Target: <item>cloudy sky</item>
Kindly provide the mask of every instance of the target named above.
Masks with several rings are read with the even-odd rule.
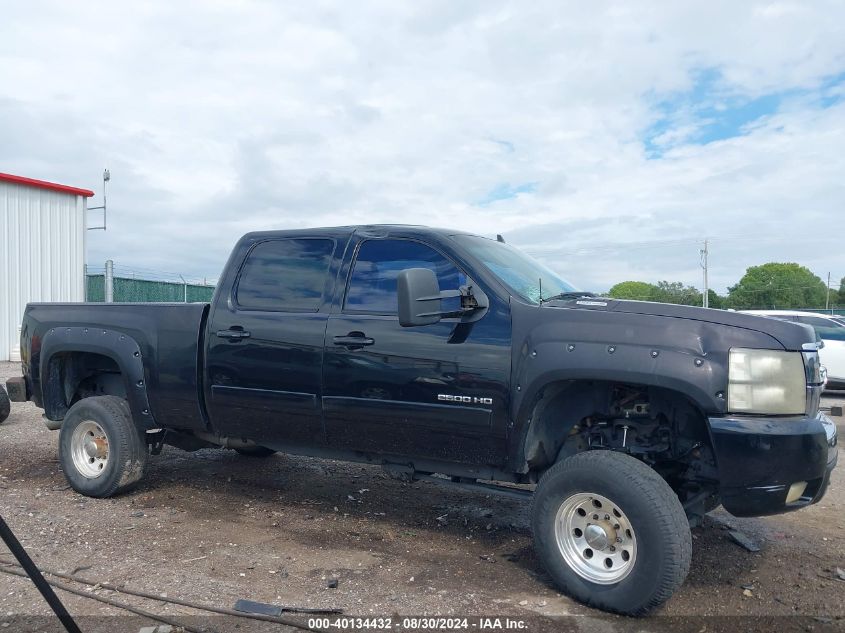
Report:
[[[821,276],[845,277],[845,5],[841,2],[452,2],[70,2],[32,0],[5,6],[0,27],[0,171],[96,189],[100,200],[102,167],[111,168],[109,231],[89,231],[88,261],[95,267],[110,257],[126,269],[182,272],[185,276],[216,278],[235,239],[246,230],[380,222],[423,223],[504,235],[584,288],[603,290],[624,279],[675,280],[701,286],[698,251],[705,236],[711,239],[711,285],[721,292],[750,266],[767,261],[799,261]]]

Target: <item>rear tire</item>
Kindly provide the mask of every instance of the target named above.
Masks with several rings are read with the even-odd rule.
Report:
[[[9,417],[11,409],[11,405],[9,397],[3,386],[0,386],[0,425]]]
[[[532,525],[535,547],[548,572],[563,591],[585,604],[605,610],[628,615],[642,615],[667,600],[683,582],[689,570],[692,546],[689,525],[683,508],[676,494],[656,472],[640,461],[627,455],[606,450],[595,450],[574,455],[557,463],[545,472],[536,489],[532,505]]]
[[[260,446],[251,447],[235,448],[234,450],[239,454],[243,456],[258,458],[266,458],[273,455],[278,451]]]
[[[62,424],[59,442],[59,460],[66,479],[73,489],[84,495],[99,498],[110,497],[130,490],[142,477],[146,467],[148,455],[145,435],[134,423],[127,400],[114,396],[98,396],[80,400],[70,408]]]

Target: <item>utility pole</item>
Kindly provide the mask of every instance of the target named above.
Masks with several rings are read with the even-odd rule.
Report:
[[[832,273],[828,272],[827,280],[826,297],[825,311],[829,311],[830,297],[830,278],[831,274]]]
[[[700,250],[701,260],[701,266],[703,270],[703,284],[704,284],[702,304],[705,308],[709,307],[709,292],[708,269],[708,258],[709,254],[708,245],[708,240],[704,239],[704,248]]]

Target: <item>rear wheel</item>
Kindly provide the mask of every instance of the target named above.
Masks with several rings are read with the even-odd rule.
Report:
[[[604,450],[576,454],[552,466],[539,481],[532,506],[532,524],[535,546],[542,561],[557,584],[569,595],[591,606],[619,613],[637,615],[645,613],[667,600],[682,583],[688,573],[691,556],[691,536],[687,519],[679,499],[666,482],[648,466],[628,455]]]
[[[7,419],[10,414],[11,409],[11,405],[9,397],[3,386],[0,386],[0,423],[2,423]]]
[[[277,451],[261,446],[256,446],[252,447],[248,447],[236,448],[234,449],[238,454],[249,457],[264,458],[274,455]]]
[[[59,442],[59,460],[66,478],[73,489],[82,494],[93,497],[109,497],[130,490],[142,477],[146,466],[148,454],[145,435],[135,426],[127,401],[116,396],[99,396],[80,400],[70,408],[62,424]]]

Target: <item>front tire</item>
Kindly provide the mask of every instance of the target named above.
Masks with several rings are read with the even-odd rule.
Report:
[[[62,424],[59,442],[59,460],[66,479],[72,488],[83,495],[99,498],[110,497],[127,491],[136,485],[143,475],[147,464],[148,451],[144,433],[135,426],[127,400],[113,396],[99,396],[82,399],[70,408]]]
[[[606,450],[596,450],[575,455],[557,463],[545,472],[536,489],[532,506],[532,525],[535,547],[548,572],[563,591],[585,604],[605,610],[630,615],[644,614],[666,601],[683,582],[689,570],[692,546],[689,525],[683,508],[676,494],[654,470],[633,457]]]
[[[0,386],[0,425],[9,417],[11,409],[11,403],[8,395],[4,388],[5,387]]]

